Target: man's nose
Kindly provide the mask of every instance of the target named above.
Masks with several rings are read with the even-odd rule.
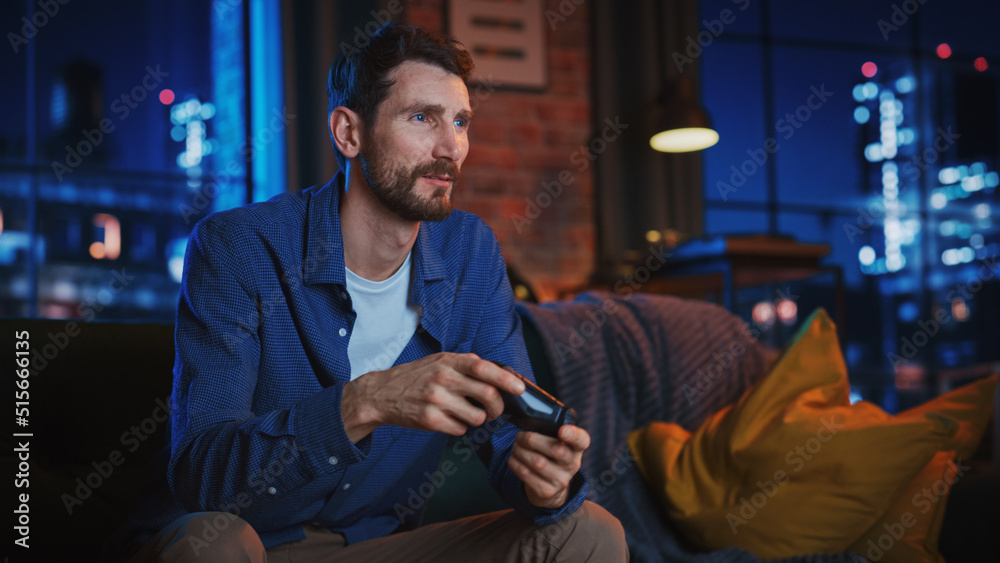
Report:
[[[433,155],[435,159],[447,159],[456,162],[460,161],[462,156],[463,146],[461,139],[461,134],[452,127],[445,127],[439,132],[435,143]]]

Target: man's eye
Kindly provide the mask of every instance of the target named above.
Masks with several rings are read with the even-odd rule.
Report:
[[[454,122],[455,126],[459,128],[465,128],[467,127],[469,122],[467,120],[461,119],[456,119]]]
[[[412,117],[418,121],[422,122],[426,122],[427,118],[426,115],[422,114],[417,114]]]

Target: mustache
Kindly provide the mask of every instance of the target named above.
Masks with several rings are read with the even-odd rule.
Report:
[[[458,166],[455,162],[444,160],[437,160],[414,167],[413,175],[415,179],[425,176],[434,175],[447,175],[451,177],[453,183],[457,182],[460,174]]]

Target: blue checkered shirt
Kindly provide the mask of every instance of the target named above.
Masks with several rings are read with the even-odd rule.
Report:
[[[229,510],[253,525],[266,547],[303,538],[302,523],[313,523],[344,534],[349,544],[418,526],[427,494],[441,482],[433,476],[447,439],[443,434],[384,425],[354,445],[345,434],[340,411],[342,388],[349,379],[348,343],[356,318],[345,285],[345,266],[338,206],[344,183],[339,173],[329,184],[210,216],[195,227],[189,240],[177,320],[171,447],[167,477],[173,495],[187,511]],[[510,365],[530,378],[532,374],[501,252],[493,232],[476,216],[456,210],[446,221],[421,224],[413,252],[410,303],[422,307],[421,325],[395,361],[398,366],[436,352],[469,352]],[[527,500],[521,481],[506,467],[517,428],[502,419],[468,431],[465,447],[481,456],[492,484],[513,509],[542,525],[557,521],[580,507],[588,491],[581,472],[572,483],[570,501],[555,511],[536,507]]]

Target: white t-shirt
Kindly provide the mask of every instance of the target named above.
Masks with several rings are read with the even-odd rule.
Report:
[[[346,268],[346,285],[352,301],[353,308],[357,315],[348,345],[348,355],[351,366],[351,380],[367,373],[390,368],[412,337],[419,323],[421,307],[407,304],[411,279],[411,252],[397,272],[384,281],[371,281],[361,277]]]

